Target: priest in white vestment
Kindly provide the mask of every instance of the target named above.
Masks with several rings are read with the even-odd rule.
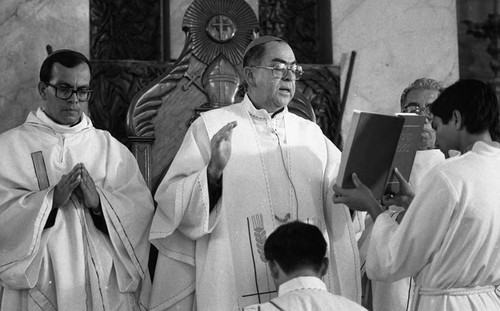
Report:
[[[38,88],[43,100],[42,107],[29,114],[25,123],[0,135],[0,225],[0,311],[51,310],[147,310],[150,282],[147,265],[149,252],[148,236],[154,208],[152,198],[139,170],[135,159],[128,149],[105,131],[94,128],[91,121],[83,112],[91,93],[89,88],[91,75],[89,62],[83,54],[68,50],[59,50],[50,55],[42,66]]]
[[[278,295],[264,257],[263,248],[267,235],[286,222],[297,219],[317,225],[321,229],[329,244],[330,267],[323,279],[329,291],[359,302],[360,294],[359,257],[350,213],[344,205],[333,209],[331,185],[335,182],[341,153],[324,135],[317,125],[289,112],[287,106],[295,93],[295,80],[302,72],[290,47],[281,39],[267,36],[254,40],[247,49],[244,60],[244,73],[249,87],[243,102],[204,113],[191,125],[177,154],[154,196],[158,205],[151,229],[150,240],[159,250],[150,306],[151,310],[237,310],[252,304],[266,302]]]
[[[344,189],[334,186],[337,196],[333,201],[346,204],[352,209],[368,211],[375,221],[368,249],[366,269],[370,279],[392,282],[412,275],[415,281],[414,296],[410,310],[500,310],[500,299],[495,293],[495,287],[500,284],[500,257],[498,253],[500,246],[500,192],[497,185],[500,178],[500,144],[492,141],[489,130],[498,126],[499,110],[496,96],[486,84],[476,80],[462,80],[445,89],[432,106],[433,127],[436,131],[436,143],[445,155],[451,150],[459,150],[462,154],[448,159],[434,167],[424,178],[400,225],[383,212],[366,185],[365,187],[354,174],[356,189]]]

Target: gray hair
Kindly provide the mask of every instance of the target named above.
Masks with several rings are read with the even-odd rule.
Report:
[[[406,88],[404,90],[402,93],[400,100],[400,105],[403,106],[405,100],[409,92],[413,90],[420,89],[424,89],[435,90],[439,92],[440,93],[444,90],[444,86],[440,83],[435,80],[428,78],[421,78],[416,80],[412,83]]]

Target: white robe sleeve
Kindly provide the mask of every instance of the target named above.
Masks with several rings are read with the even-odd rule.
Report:
[[[210,158],[210,140],[201,116],[191,126],[185,136],[183,142],[166,175],[156,191],[155,199],[158,204],[150,232],[150,241],[159,251],[153,287],[151,293],[150,310],[165,310],[171,307],[177,310],[191,310],[194,301],[195,281],[195,256],[196,240],[208,234],[214,229],[220,214],[221,202],[217,203],[210,213],[207,173],[206,168]]]
[[[325,172],[324,190],[325,216],[329,237],[328,245],[329,249],[330,268],[334,275],[330,289],[332,293],[346,297],[357,302],[361,302],[361,283],[359,255],[356,240],[356,233],[349,210],[344,204],[333,204],[333,198],[334,192],[332,187],[337,178],[341,155],[340,151],[329,140],[325,138],[328,154],[328,160]],[[362,230],[358,226],[357,230]]]
[[[0,145],[11,147],[0,152],[0,162],[3,166],[0,170],[0,282],[13,289],[24,289],[34,287],[38,279],[39,272],[42,256],[39,245],[45,245],[49,236],[44,228],[52,207],[53,187],[45,189],[40,189],[30,153],[38,150],[26,147],[28,138],[36,140],[29,135],[20,134],[21,130],[17,131],[12,130],[0,135]]]
[[[208,190],[207,167],[210,157],[210,140],[202,118],[198,118],[192,125],[186,134],[184,140],[171,165],[166,175],[160,184],[155,195],[155,199],[158,204],[149,239],[157,246],[155,240],[170,236],[177,230],[190,240],[196,240],[210,233],[215,226],[220,214],[220,201],[214,208],[211,213]],[[158,244],[160,251],[162,247]]]
[[[370,279],[385,281],[394,281],[417,274],[430,262],[442,243],[449,226],[453,213],[458,201],[458,194],[447,178],[440,171],[431,171],[426,177],[417,194],[410,206],[400,225],[388,215],[384,213],[379,216],[374,225],[369,245],[367,257],[367,274]]]
[[[102,209],[105,217],[110,239],[116,254],[114,265],[117,270],[118,285],[122,292],[135,291],[148,272],[148,262],[150,245],[148,240],[151,221],[153,216],[154,206],[150,191],[145,183],[136,161],[132,154],[125,150],[117,152],[110,150],[108,154],[110,166],[105,180],[100,186],[97,180],[96,185],[100,197]],[[125,149],[120,144],[117,149]]]
[[[18,188],[13,183],[13,181],[7,182],[4,177],[0,177],[5,182],[0,182],[0,197],[3,198],[0,203],[0,281],[6,285],[13,289],[21,289],[32,288],[37,282],[39,273],[38,268],[42,259],[41,252],[39,254],[40,244],[45,244],[49,234],[43,230],[52,206],[52,188],[41,191],[30,191]]]

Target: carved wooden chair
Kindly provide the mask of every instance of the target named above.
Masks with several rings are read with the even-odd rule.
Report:
[[[133,99],[129,108],[127,118],[127,128],[132,151],[136,157],[145,179],[153,193],[177,152],[189,125],[201,112],[242,101],[244,89],[242,85],[242,61],[245,48],[253,39],[258,31],[258,23],[257,18],[251,7],[243,0],[195,0],[188,8],[184,16],[182,28],[186,35],[185,47],[177,61],[147,87],[139,92]],[[315,114],[308,98],[300,92],[296,92],[295,98],[289,106],[290,111],[316,122]],[[315,68],[305,64],[306,76],[308,68]]]

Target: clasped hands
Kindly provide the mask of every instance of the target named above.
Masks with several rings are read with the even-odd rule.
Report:
[[[411,202],[414,196],[414,191],[410,185],[396,168],[394,173],[399,182],[399,192],[394,196],[384,196],[382,202],[376,199],[370,189],[365,185],[361,181],[355,173],[352,174],[352,178],[355,188],[349,189],[343,189],[336,184],[332,186],[335,193],[333,197],[333,202],[337,204],[342,203],[349,207],[351,210],[368,212],[374,221],[384,210],[380,203],[382,203],[387,206],[392,205],[397,205],[407,209]]]
[[[53,209],[62,207],[69,199],[73,193],[83,202],[85,206],[95,213],[100,213],[101,211],[100,199],[93,180],[83,163],[77,163],[68,174],[62,176],[54,190]]]

